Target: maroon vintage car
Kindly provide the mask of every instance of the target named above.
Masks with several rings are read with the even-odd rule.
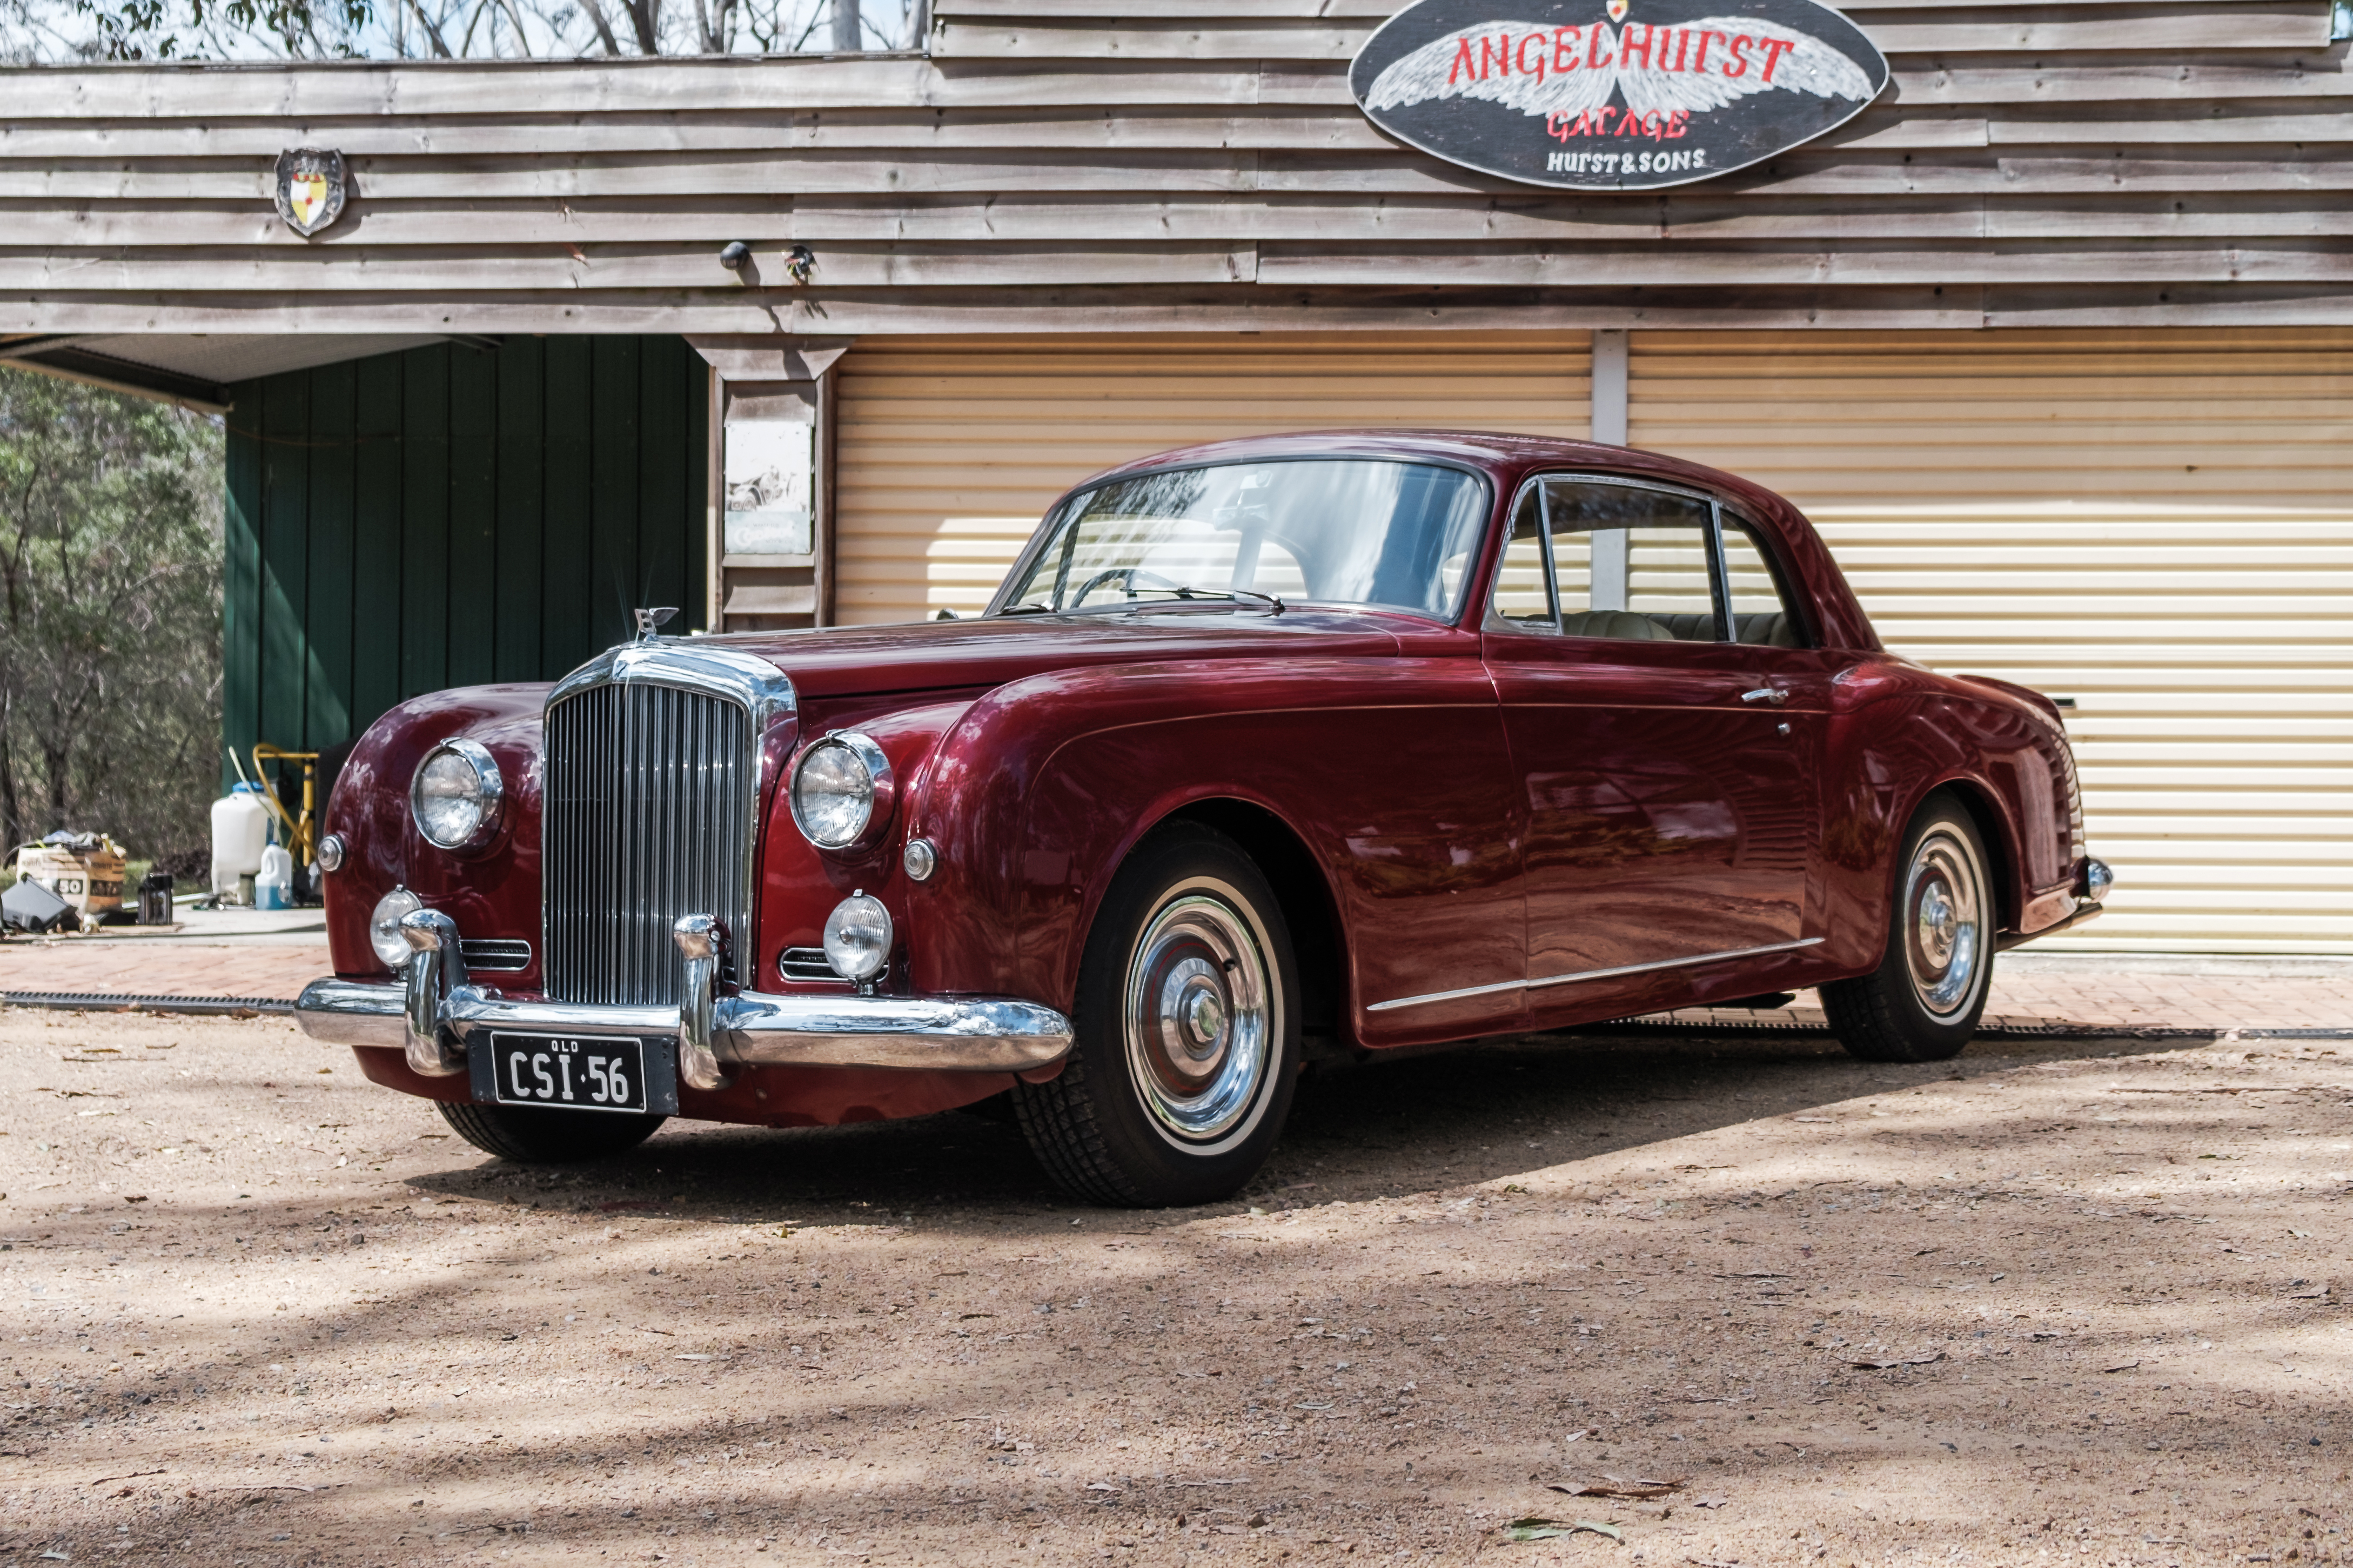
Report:
[[[1859,1057],[1918,1062],[1957,1053],[1979,1017],[1996,951],[2095,916],[2110,874],[2084,853],[2075,771],[2055,705],[2001,680],[1937,674],[1885,651],[1807,520],[1781,499],[1731,476],[1650,453],[1525,437],[1372,431],[1260,437],[1178,450],[1088,479],[1054,506],[984,616],[896,626],[635,640],[554,684],[467,688],[405,702],[368,731],[334,788],[321,857],[336,975],[307,989],[300,1016],[311,1035],[352,1045],[371,1079],[427,1098],[479,1148],[514,1160],[579,1160],[628,1149],[670,1115],[787,1127],[926,1114],[1007,1093],[1040,1161],[1071,1193],[1107,1204],[1184,1204],[1230,1193],[1264,1160],[1305,1062],[1819,987],[1833,1027]]]

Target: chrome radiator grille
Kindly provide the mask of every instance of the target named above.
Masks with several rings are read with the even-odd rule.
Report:
[[[750,930],[749,846],[758,773],[750,719],[743,705],[723,697],[651,683],[628,682],[595,686],[562,699],[547,713],[542,855],[546,990],[556,1000],[601,1005],[663,1005],[676,1002],[679,965],[670,929],[680,914],[716,913],[739,938]]]

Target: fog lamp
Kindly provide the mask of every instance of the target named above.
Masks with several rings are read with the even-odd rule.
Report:
[[[840,902],[828,916],[821,937],[828,963],[843,978],[862,984],[878,976],[888,963],[894,931],[888,910],[880,900],[859,890]]]
[[[412,950],[400,931],[400,920],[423,907],[419,897],[404,888],[396,888],[379,900],[370,916],[370,942],[375,952],[385,968],[397,972],[406,969]]]

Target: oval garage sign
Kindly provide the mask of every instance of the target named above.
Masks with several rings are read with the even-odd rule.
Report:
[[[1886,87],[1890,69],[1878,49],[1845,16],[1814,0],[1420,0],[1393,16],[1365,43],[1350,68],[1350,89],[1367,117],[1393,136],[1456,164],[1531,184],[1575,189],[1649,189],[1702,180],[1746,166],[1819,137],[1860,112]]]

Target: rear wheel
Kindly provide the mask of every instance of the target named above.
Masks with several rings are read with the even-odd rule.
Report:
[[[563,1163],[589,1162],[618,1155],[644,1142],[668,1120],[663,1116],[437,1101],[446,1122],[470,1143],[488,1153],[520,1163]]]
[[[1292,943],[1277,901],[1260,869],[1231,840],[1204,826],[1182,825],[1154,836],[1124,866],[1103,902],[1082,957],[1074,1016],[1076,1043],[1063,1071],[1050,1083],[1018,1086],[1013,1103],[1033,1151],[1059,1185],[1087,1202],[1134,1206],[1189,1205],[1229,1196],[1258,1171],[1273,1146],[1288,1111],[1300,1064],[1298,982]]]
[[[1922,1062],[1948,1059],[1960,1052],[1975,1032],[1986,1003],[1993,958],[1996,906],[1982,839],[1968,811],[1948,796],[1937,795],[1922,807],[1906,837],[1884,959],[1872,974],[1823,985],[1819,989],[1831,1026],[1852,1055],[1872,1061]]]

